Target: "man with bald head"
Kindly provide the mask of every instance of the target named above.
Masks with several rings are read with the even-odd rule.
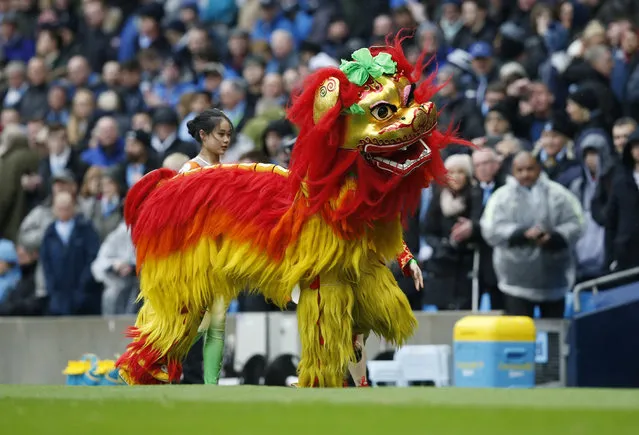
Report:
[[[112,117],[108,116],[104,116],[97,121],[92,133],[89,149],[83,152],[81,156],[82,160],[90,166],[111,167],[125,160],[124,143],[119,131],[118,122]]]
[[[84,87],[88,88],[90,87],[91,69],[89,62],[84,56],[76,55],[70,59],[67,65],[67,78],[70,85],[75,89]]]
[[[504,293],[505,314],[511,315],[533,316],[535,306],[539,306],[542,318],[563,318],[565,306],[565,296],[573,287],[575,280],[575,264],[572,253],[575,245],[585,230],[585,222],[581,206],[577,198],[567,189],[548,178],[533,155],[527,152],[519,152],[512,161],[512,176],[507,179],[505,185],[495,192],[488,201],[480,223],[483,237],[494,250],[493,262],[500,290]]]

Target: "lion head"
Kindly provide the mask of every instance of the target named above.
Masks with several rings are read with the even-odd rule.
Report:
[[[437,110],[433,102],[416,102],[415,97],[416,84],[399,69],[389,53],[381,52],[374,57],[369,49],[363,48],[353,54],[354,61],[343,61],[340,69],[345,73],[349,81],[358,86],[357,102],[350,106],[344,114],[346,125],[342,148],[359,152],[365,160],[379,170],[402,176],[406,176],[427,162],[431,157],[432,152],[427,143],[427,138],[437,126]],[[339,99],[340,83],[336,77],[328,77],[317,90],[314,102],[314,120],[319,121],[326,111],[335,105]]]
[[[431,99],[438,89],[434,84],[434,76],[421,80],[424,63],[424,55],[413,66],[405,57],[401,47],[402,38],[398,36],[387,45],[360,49],[353,53],[350,60],[343,60],[339,68],[322,68],[307,78],[302,93],[296,97],[288,113],[289,119],[299,127],[299,134],[291,159],[290,172],[293,182],[305,186],[309,204],[314,211],[332,198],[343,196],[345,182],[356,185],[356,190],[340,203],[339,216],[348,216],[353,221],[366,223],[381,219],[391,219],[408,214],[418,206],[420,196],[419,192],[433,180],[445,180],[446,173],[439,151],[449,143],[464,142],[454,136],[449,128],[445,133],[437,129],[438,111]]]

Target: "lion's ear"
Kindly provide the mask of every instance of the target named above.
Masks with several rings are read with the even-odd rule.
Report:
[[[320,85],[315,94],[313,109],[313,120],[316,125],[322,117],[339,102],[340,83],[338,79],[334,77],[329,77]]]

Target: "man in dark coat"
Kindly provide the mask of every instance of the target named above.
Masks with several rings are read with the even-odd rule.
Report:
[[[623,165],[621,161],[622,154],[630,136],[634,133],[637,128],[637,122],[633,118],[625,117],[616,121],[613,127],[613,139],[615,151],[612,156],[610,164],[608,168],[604,168],[604,171],[600,179],[591,205],[592,217],[599,225],[604,226],[606,223],[607,209],[614,179],[617,173],[621,172]]]
[[[74,176],[76,183],[80,185],[88,168],[87,164],[82,161],[80,154],[75,147],[70,147],[67,136],[66,127],[61,124],[57,123],[49,126],[48,131],[47,147],[49,152],[48,156],[41,159],[39,166],[39,174],[41,178],[40,194],[42,199],[50,195],[53,177],[62,173],[66,170],[70,171]]]
[[[70,193],[60,192],[53,198],[53,210],[56,220],[46,229],[41,248],[41,260],[44,272],[47,293],[48,297],[47,315],[87,315],[100,314],[101,293],[99,287],[92,278],[91,264],[96,257],[100,246],[99,236],[91,223],[82,216],[76,213],[76,205],[74,197]]]
[[[629,138],[623,153],[621,170],[614,179],[607,210],[606,229],[606,245],[611,251],[607,257],[612,270],[622,270],[639,266],[639,212],[639,130],[636,130]]]
[[[472,187],[482,199],[481,213],[477,214],[481,216],[488,200],[493,193],[504,184],[504,180],[500,175],[500,164],[498,156],[494,150],[490,148],[482,148],[473,152],[472,157],[475,177],[478,183]],[[490,295],[491,305],[491,309],[496,310],[501,310],[504,308],[503,299],[503,294],[498,287],[492,259],[493,255],[493,251],[492,247],[488,245],[482,237],[479,219],[472,221],[472,235],[474,239],[478,240],[479,250],[479,274],[478,278],[480,291]]]

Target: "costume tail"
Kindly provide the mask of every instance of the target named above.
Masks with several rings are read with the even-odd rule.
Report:
[[[127,331],[127,335],[133,339],[126,351],[119,359],[116,364],[121,378],[128,384],[150,384],[175,383],[179,382],[182,373],[181,360],[186,353],[197,331],[197,326],[201,320],[203,313],[193,312],[185,308],[177,307],[173,316],[164,323],[160,322],[149,301],[146,300],[138,316],[136,324]],[[126,198],[124,212],[125,223],[132,229],[135,227],[145,202],[160,183],[177,175],[173,170],[162,168],[149,173],[137,182],[129,191]]]
[[[152,191],[164,180],[172,178],[178,174],[174,171],[167,168],[162,168],[150,172],[132,186],[126,197],[124,212],[124,216],[127,226],[133,227],[137,221],[141,207]]]

